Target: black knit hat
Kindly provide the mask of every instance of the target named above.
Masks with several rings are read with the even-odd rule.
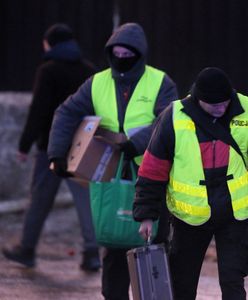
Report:
[[[204,69],[199,73],[197,77],[194,85],[192,94],[196,99],[201,100],[208,103],[218,103],[223,102],[231,98],[233,91],[231,83],[227,75],[221,69],[213,67],[209,67]]]
[[[71,29],[68,25],[61,23],[57,23],[48,28],[44,35],[43,39],[48,41],[49,45],[53,47],[54,46],[59,43],[69,40],[73,39],[73,33]]]

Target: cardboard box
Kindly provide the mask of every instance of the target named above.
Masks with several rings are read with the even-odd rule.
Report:
[[[68,154],[68,171],[74,176],[73,179],[86,186],[91,181],[110,181],[115,176],[120,156],[120,152],[115,144],[126,140],[126,136],[122,133],[115,133],[100,127],[99,126],[102,117],[94,116],[86,116],[83,120],[74,136],[71,148]]]

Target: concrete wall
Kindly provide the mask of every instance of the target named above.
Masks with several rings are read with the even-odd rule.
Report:
[[[10,198],[22,197],[28,194],[30,174],[31,170],[31,155],[26,163],[19,163],[16,159],[16,154],[19,138],[26,119],[28,107],[31,99],[31,94],[27,93],[17,93],[5,92],[0,94],[0,139],[1,143],[0,152],[0,199],[3,200]]]
[[[21,198],[28,198],[32,165],[34,150],[35,152],[35,147],[32,148],[27,162],[21,163],[16,160],[16,154],[18,147],[18,143],[27,115],[28,109],[31,99],[31,93],[24,93],[2,92],[0,95],[0,165],[0,201]],[[62,189],[66,189],[63,184]]]

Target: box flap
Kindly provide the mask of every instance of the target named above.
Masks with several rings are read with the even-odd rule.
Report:
[[[101,120],[101,117],[97,116],[86,116],[81,123],[75,134],[72,142],[72,146],[69,152],[67,157],[68,161],[69,171],[73,171],[74,168],[78,165],[80,158],[85,152],[89,145],[98,127]]]

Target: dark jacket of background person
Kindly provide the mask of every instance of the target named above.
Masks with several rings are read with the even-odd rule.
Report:
[[[123,131],[123,123],[128,102],[139,80],[144,72],[146,63],[147,45],[146,38],[142,28],[138,24],[132,23],[127,23],[118,28],[110,38],[106,45],[105,50],[115,84],[119,126],[120,132]],[[71,96],[56,110],[50,135],[48,151],[49,158],[52,159],[59,157],[66,157],[74,132],[84,116],[89,115],[95,115],[91,94],[93,76],[83,84],[75,94]],[[129,285],[129,277],[126,256],[126,249],[111,249],[107,248],[103,260],[102,293],[106,299],[114,299],[125,300],[129,299],[128,293]],[[166,73],[161,84],[154,108],[155,117],[157,117],[160,113],[169,103],[177,98],[177,92],[176,85]],[[134,65],[129,70],[124,72],[120,71],[113,57],[112,48],[117,45],[127,47],[138,54],[138,59]],[[134,157],[138,154],[143,154],[151,135],[153,124],[131,136],[129,142],[132,146]]]
[[[173,215],[172,220],[174,231],[172,236],[170,257],[171,271],[174,285],[175,299],[191,300],[195,299],[197,286],[203,259],[209,244],[214,234],[216,242],[220,283],[223,299],[246,299],[243,281],[248,264],[247,253],[247,220],[238,221],[234,217],[230,194],[227,184],[227,173],[230,148],[234,146],[230,142],[230,123],[233,118],[245,112],[234,89],[227,98],[231,100],[227,109],[223,116],[218,118],[212,116],[201,108],[198,101],[205,98],[196,98],[193,88],[192,95],[182,100],[182,111],[193,120],[196,128],[195,132],[199,145],[204,174],[204,178],[207,191],[208,203],[211,209],[210,219],[199,225],[191,225]],[[145,220],[156,220],[160,215],[162,202],[166,201],[166,190],[170,177],[170,171],[174,162],[175,155],[175,133],[173,123],[173,105],[171,104],[160,116],[149,145],[145,153],[143,162],[139,170],[139,174],[136,185],[136,192],[133,210],[135,220],[141,222]],[[207,88],[210,96],[214,80],[209,77],[211,84]],[[216,74],[224,74],[218,69]],[[179,139],[177,148],[181,148]],[[238,130],[246,130],[244,127]],[[214,75],[216,72],[213,67]],[[212,74],[211,68],[209,74]],[[216,83],[218,92],[218,84]]]
[[[72,30],[65,24],[58,23],[48,28],[43,37],[43,47],[45,52],[44,61],[38,69],[35,80],[33,97],[28,116],[20,141],[17,157],[21,161],[25,161],[32,144],[36,144],[37,148],[34,157],[34,162],[30,192],[31,201],[25,217],[22,235],[20,243],[11,249],[5,248],[3,250],[4,257],[29,267],[35,266],[36,260],[36,251],[41,233],[46,219],[52,207],[62,179],[50,170],[47,150],[48,138],[53,116],[55,110],[68,96],[76,91],[79,86],[87,77],[93,73],[93,69],[86,63],[82,62],[81,52],[77,43],[73,36]],[[67,178],[66,182],[75,204],[83,239],[83,261],[80,266],[83,270],[97,271],[100,266],[100,259],[91,214],[88,189]]]
[[[39,150],[47,150],[49,132],[52,122],[54,111],[69,95],[76,91],[79,86],[95,71],[91,66],[82,60],[81,52],[77,44],[74,40],[70,40],[58,44],[51,48],[51,50],[44,54],[44,61],[37,69],[33,91],[33,96],[26,123],[19,144],[19,150],[24,153],[28,153],[33,143],[36,143]]]

